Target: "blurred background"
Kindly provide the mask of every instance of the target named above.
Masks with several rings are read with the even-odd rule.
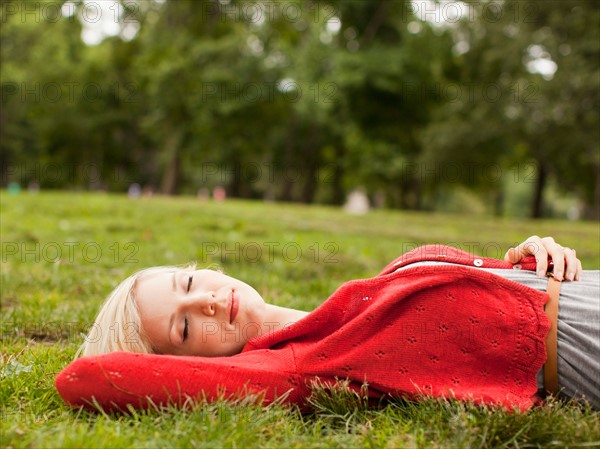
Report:
[[[599,118],[600,48],[600,3],[595,0],[525,1],[405,1],[401,0],[291,1],[181,0],[1,1],[1,83],[0,141],[1,185],[11,193],[56,189],[127,192],[131,195],[190,195],[343,205],[351,192],[376,207],[527,217],[600,218],[600,122]]]

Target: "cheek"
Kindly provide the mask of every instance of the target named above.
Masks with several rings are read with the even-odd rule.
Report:
[[[198,329],[198,335],[197,344],[201,347],[208,345],[213,345],[220,340],[221,330],[218,324],[214,322],[200,322]]]
[[[239,329],[234,330],[229,330],[226,332],[223,330],[217,334],[206,335],[204,341],[201,341],[197,350],[194,355],[210,357],[230,356],[239,353],[245,344],[247,340],[245,337],[244,332]]]
[[[155,346],[159,345],[158,337],[159,323],[157,320],[145,319],[143,314],[140,317],[140,330],[150,339],[151,343]]]

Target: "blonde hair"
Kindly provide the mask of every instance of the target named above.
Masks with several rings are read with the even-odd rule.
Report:
[[[155,351],[148,337],[144,332],[138,307],[135,300],[135,288],[138,282],[143,276],[175,271],[182,267],[170,266],[159,266],[145,269],[137,272],[124,280],[110,293],[101,308],[87,336],[74,357],[97,355],[118,351],[142,353],[154,353]],[[187,269],[194,268],[196,265],[188,265]]]

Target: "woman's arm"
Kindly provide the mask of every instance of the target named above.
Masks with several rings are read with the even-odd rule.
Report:
[[[528,256],[535,256],[537,267],[537,274],[542,277],[546,275],[548,267],[548,259],[550,258],[554,266],[553,272],[555,279],[560,281],[564,280],[571,281],[581,279],[582,269],[581,261],[576,256],[576,250],[561,246],[551,237],[547,237],[541,238],[536,235],[530,237],[522,243],[515,247],[509,249],[505,255],[504,260],[513,264],[518,262]]]
[[[72,406],[82,406],[93,409],[126,411],[128,407],[143,408],[173,404],[179,406],[188,401],[206,400],[213,401],[219,398],[235,399],[254,395],[256,402],[268,403],[281,398],[287,402],[299,403],[307,393],[299,375],[289,370],[295,365],[291,359],[291,352],[262,350],[256,350],[230,357],[217,357],[213,358],[115,352],[107,354],[79,358],[66,367],[55,380],[56,388],[64,400]]]

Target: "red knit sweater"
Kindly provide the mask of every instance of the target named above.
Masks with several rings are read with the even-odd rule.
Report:
[[[365,381],[373,398],[390,394],[412,398],[422,394],[438,397],[448,397],[523,409],[530,407],[537,389],[536,374],[546,360],[545,339],[550,323],[542,308],[548,298],[546,294],[475,268],[513,268],[512,264],[493,259],[478,257],[448,246],[430,245],[413,250],[398,258],[374,278],[350,281],[344,284],[325,302],[306,317],[285,329],[255,338],[247,344],[242,353],[229,357],[206,358],[202,357],[138,354],[121,352],[77,359],[64,369],[56,378],[56,386],[63,399],[73,405],[91,405],[94,400],[106,409],[148,406],[149,400],[154,404],[181,403],[188,398],[206,397],[210,400],[220,396],[231,397],[259,392],[266,404],[285,394],[285,401],[302,405],[310,390],[310,381],[317,378],[326,383],[349,378],[351,387],[358,389]],[[420,266],[394,271],[400,267],[423,260],[447,261],[458,265]],[[535,259],[529,258],[519,264],[524,269],[535,269]]]

